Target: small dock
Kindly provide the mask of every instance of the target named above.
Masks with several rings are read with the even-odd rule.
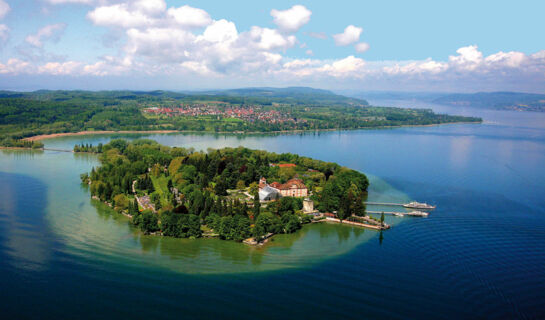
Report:
[[[367,213],[374,214],[380,214],[384,213],[385,215],[404,216],[427,216],[430,215],[426,212],[419,211],[403,212],[382,211],[369,211],[368,209]]]
[[[379,224],[373,224],[367,223],[357,222],[346,220],[341,220],[337,218],[330,217],[326,217],[326,219],[322,221],[331,222],[333,222],[343,224],[351,225],[370,229],[379,230],[385,230],[390,228],[390,225],[386,224],[387,223]]]
[[[398,203],[390,203],[374,202],[365,202],[366,205],[374,205],[391,206],[403,206],[406,204]]]

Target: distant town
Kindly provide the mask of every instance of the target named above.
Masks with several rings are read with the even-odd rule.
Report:
[[[190,117],[213,116],[217,116],[217,120],[224,118],[231,118],[238,119],[252,123],[258,121],[272,124],[285,123],[295,123],[300,122],[304,123],[308,120],[295,118],[290,113],[277,110],[268,110],[262,106],[258,105],[238,106],[234,106],[227,104],[181,104],[176,107],[148,107],[143,109],[143,113],[150,115],[163,115],[169,117]]]

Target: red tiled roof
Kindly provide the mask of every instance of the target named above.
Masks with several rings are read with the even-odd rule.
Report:
[[[271,186],[280,190],[286,190],[291,189],[294,185],[296,189],[305,189],[307,188],[304,184],[302,180],[294,178],[287,181],[286,183],[282,184],[275,182],[272,183]]]
[[[278,182],[274,182],[269,185],[272,187],[277,189],[281,189],[279,188],[283,185]]]

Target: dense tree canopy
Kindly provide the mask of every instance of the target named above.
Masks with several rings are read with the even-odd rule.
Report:
[[[300,229],[303,221],[308,222],[301,213],[303,207],[301,198],[283,197],[276,201],[263,204],[258,200],[256,182],[262,177],[283,182],[296,176],[313,189],[312,197],[320,210],[341,212],[347,215],[365,215],[363,197],[367,190],[369,183],[364,174],[338,165],[288,153],[280,154],[242,148],[227,148],[205,152],[197,152],[191,149],[165,147],[151,140],[140,139],[129,142],[120,138],[98,147],[80,145],[75,147],[100,153],[101,166],[82,176],[83,181],[90,184],[91,194],[103,201],[110,202],[115,209],[130,214],[134,223],[147,233],[161,232],[164,236],[197,238],[203,235],[203,231],[217,235],[222,239],[240,241],[251,236],[260,239],[269,233],[291,233]],[[288,170],[272,164],[291,163]],[[135,200],[136,196],[139,200],[140,207]]]

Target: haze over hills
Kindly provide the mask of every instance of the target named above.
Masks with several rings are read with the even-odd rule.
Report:
[[[489,92],[467,93],[446,93],[424,92],[369,91],[371,92],[361,92],[348,94],[351,96],[373,100],[412,100],[447,105],[504,110],[527,111],[545,112],[545,94],[514,92]]]
[[[457,105],[504,110],[529,111],[534,111],[545,112],[545,94],[522,93],[514,92],[478,92],[480,93],[466,94],[451,94],[440,97],[433,100],[434,103],[453,105]]]

